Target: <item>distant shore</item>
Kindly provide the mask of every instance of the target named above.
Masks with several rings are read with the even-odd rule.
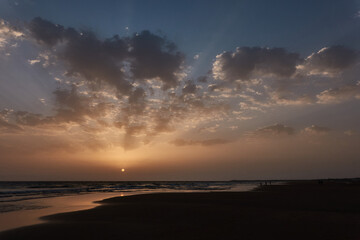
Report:
[[[123,197],[117,197],[103,200],[101,205],[92,209],[74,212],[58,214],[44,217],[46,223],[11,230],[0,233],[0,240],[15,239],[87,239],[180,239],[270,239],[337,239],[341,240],[352,239],[360,239],[360,186],[359,182],[350,183],[346,182],[321,181],[294,181],[286,185],[264,185],[251,192],[221,192],[171,193],[148,194]]]

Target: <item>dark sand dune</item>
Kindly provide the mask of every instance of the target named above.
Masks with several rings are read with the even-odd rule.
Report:
[[[249,192],[180,193],[172,193],[140,195],[107,199],[103,201],[101,206],[88,210],[47,216],[48,223],[7,231],[0,234],[0,240],[15,239],[106,239],[206,239],[285,239],[289,240],[300,239],[333,239],[344,240],[349,239],[360,240],[360,184],[328,183],[321,184],[309,181],[282,185],[264,186],[255,191]]]

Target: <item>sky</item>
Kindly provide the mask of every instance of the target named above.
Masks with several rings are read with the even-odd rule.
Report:
[[[360,177],[360,0],[339,1],[295,1],[230,1],[159,1],[74,1],[0,0],[0,180],[207,180],[349,178]]]

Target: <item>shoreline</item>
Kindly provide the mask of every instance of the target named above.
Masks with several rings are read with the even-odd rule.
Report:
[[[112,197],[122,197],[132,195],[136,195],[166,192],[190,192],[196,190],[176,190],[160,188],[158,189],[152,189],[132,191],[128,190],[119,192],[83,192],[71,194],[67,194],[58,196],[47,196],[33,197],[28,199],[14,200],[7,202],[9,203],[4,202],[3,207],[7,207],[14,210],[6,211],[0,213],[0,232],[43,223],[42,217],[59,213],[64,213],[82,210],[87,210],[97,206],[103,200]],[[232,182],[231,191],[249,191],[258,186],[253,183],[251,184],[233,184]],[[219,182],[212,182],[217,186]],[[60,183],[54,182],[56,186]],[[74,184],[73,182],[69,182],[69,184]],[[224,192],[229,190],[220,190]],[[211,191],[209,190],[200,190],[203,191]],[[148,182],[152,184],[155,182]],[[61,182],[62,185],[65,182]]]
[[[76,211],[81,210],[87,210],[97,206],[101,200],[115,196],[119,196],[119,194],[107,193],[83,193],[81,194],[70,194],[61,196],[51,197],[45,197],[33,199],[19,201],[15,202],[15,205],[11,208],[23,208],[23,209],[4,212],[0,213],[0,234],[1,232],[28,226],[34,225],[45,222],[41,218],[41,217],[55,214],[59,213],[63,213]],[[14,204],[11,201],[10,204]]]
[[[48,222],[26,227],[0,232],[1,239],[102,239],[121,239],[125,238],[138,239],[246,239],[360,239],[360,184],[356,183],[350,184],[335,182],[326,182],[321,184],[315,181],[298,181],[282,185],[265,185],[248,192],[203,192],[181,193],[155,193],[109,198],[99,201],[100,205],[90,209],[79,211],[62,213],[41,217]]]

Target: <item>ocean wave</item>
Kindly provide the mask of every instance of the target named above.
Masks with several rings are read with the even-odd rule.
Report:
[[[0,213],[11,211],[33,209],[37,206],[21,205],[21,201],[52,197],[57,197],[67,195],[102,192],[118,192],[120,193],[139,192],[186,191],[230,191],[233,189],[239,189],[239,186],[254,185],[255,183],[231,181],[215,182],[195,181],[197,182],[185,181],[172,182],[161,181],[157,182],[0,182]],[[18,202],[17,205],[13,203]]]

